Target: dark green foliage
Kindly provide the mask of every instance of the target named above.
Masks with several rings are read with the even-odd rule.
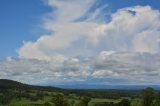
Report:
[[[70,104],[72,105],[70,106],[74,106],[75,102],[75,100],[71,100]]]
[[[44,105],[45,106],[52,106],[49,102],[45,102]]]
[[[11,103],[9,102],[13,99],[12,95],[6,94],[7,95],[3,95],[0,99],[0,104],[1,104],[5,105]]]
[[[122,99],[121,102],[118,103],[117,106],[131,106],[131,102],[127,99]]]
[[[91,100],[91,98],[86,96],[85,96],[81,98],[81,102],[84,106],[88,106],[88,104]]]
[[[0,90],[12,89],[13,90],[20,90],[25,91],[23,90],[28,91],[33,90],[44,91],[48,91],[55,92],[53,91],[61,92],[66,91],[60,88],[45,86],[34,86],[26,84],[21,83],[16,81],[4,79],[0,79]]]
[[[103,103],[96,103],[95,106],[116,106],[118,105],[112,102],[105,102]]]
[[[82,102],[78,102],[78,103],[73,106],[84,106],[84,104]]]
[[[95,106],[131,106],[131,104],[130,100],[126,99],[122,99],[119,103],[108,102],[100,103],[96,103]]]
[[[122,97],[127,97],[136,98],[140,98],[141,91],[139,90],[104,90],[106,89],[100,90],[95,90],[89,89],[91,90],[68,90],[69,94],[76,94],[80,96],[87,96],[93,98],[101,98],[116,99],[120,99]]]
[[[37,97],[42,100],[44,97],[48,95],[45,91],[37,91],[36,93],[36,97]]]
[[[51,102],[55,104],[55,106],[69,106],[68,100],[64,98],[64,95],[62,94],[58,94],[56,95],[52,98]]]
[[[152,106],[160,106],[160,92],[158,93],[157,94],[155,98],[155,100]]]
[[[88,106],[88,104],[91,100],[92,99],[86,96],[85,96],[83,97],[82,97],[78,100],[81,100],[76,104],[74,105],[77,106]]]
[[[154,96],[154,89],[152,88],[146,88],[143,92],[142,96],[143,102],[143,106],[151,106],[152,102],[153,104]]]

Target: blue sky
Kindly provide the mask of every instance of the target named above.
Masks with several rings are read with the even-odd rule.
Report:
[[[54,83],[59,82],[64,83],[73,82],[92,83],[102,81],[102,84],[154,84],[159,83],[160,72],[159,67],[160,61],[158,61],[160,48],[160,1],[158,0],[12,0],[0,0],[0,68],[1,78],[8,78],[16,80],[21,80],[28,83],[34,79],[36,84],[45,83]],[[43,81],[38,81],[43,77]],[[151,80],[147,80],[149,76]],[[134,77],[130,76],[134,75]]]
[[[44,4],[41,0],[17,0],[13,1],[9,0],[1,0],[0,3],[0,11],[1,15],[0,20],[0,27],[1,31],[0,32],[0,52],[1,50],[0,58],[4,58],[8,56],[17,56],[16,49],[20,47],[21,47],[23,40],[35,40],[42,32],[39,25],[41,24],[42,18],[43,15],[50,11],[50,8],[45,5]]]

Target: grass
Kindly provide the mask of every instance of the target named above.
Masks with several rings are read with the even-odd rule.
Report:
[[[34,104],[43,104],[45,102],[41,100],[36,101],[32,101],[24,98],[20,99],[21,100],[17,99],[13,99],[10,104],[11,105],[19,106],[23,105]]]
[[[89,106],[94,106],[95,103],[102,103],[107,102],[111,102],[115,103],[120,102],[121,99],[108,99],[100,98],[102,99],[96,98],[95,98],[91,100],[89,104]]]
[[[50,101],[52,97],[48,96],[46,96],[46,98],[45,96],[43,100],[33,101],[32,101],[28,99],[23,98],[19,99],[13,99],[10,104],[10,105],[19,106],[23,105],[36,104],[44,104],[47,100],[47,102],[51,102]],[[116,103],[120,101],[120,99],[117,100],[113,99],[105,99],[101,98],[103,99],[94,98],[89,102],[89,106],[94,106],[95,103],[110,102],[112,102]],[[79,100],[71,99],[68,101],[75,100],[75,103],[79,102],[77,101]],[[9,106],[7,105],[2,105],[5,106]]]

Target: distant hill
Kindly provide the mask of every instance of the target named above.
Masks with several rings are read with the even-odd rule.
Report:
[[[63,91],[65,90],[60,88],[48,86],[36,86],[32,85],[24,84],[20,82],[6,79],[0,79],[0,89],[26,89],[24,90],[29,89],[41,90],[50,91]]]
[[[20,88],[28,88],[32,86],[25,84],[15,81],[6,79],[0,79],[0,89],[7,89]]]
[[[57,87],[51,86],[37,86],[26,84],[16,81],[5,79],[0,79],[0,89],[35,89],[40,90],[55,91],[66,91],[68,88],[68,90],[71,89],[69,90],[74,89],[104,89],[108,90],[106,89],[121,90],[140,90],[144,89],[148,87],[151,87],[155,89],[156,90],[160,90],[160,85],[102,85],[86,84],[73,84],[59,85],[55,86]]]
[[[66,89],[104,89],[108,90],[106,89],[119,90],[140,90],[144,89],[148,87],[151,87],[155,89],[156,90],[160,90],[160,85],[103,85],[89,84],[68,84],[66,85],[57,85],[57,87],[58,87]]]

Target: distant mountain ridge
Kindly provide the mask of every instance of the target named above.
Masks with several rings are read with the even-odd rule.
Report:
[[[106,89],[121,90],[140,90],[144,89],[148,87],[151,87],[155,89],[156,90],[160,90],[160,85],[98,85],[94,84],[96,85],[92,84],[94,85],[84,84],[76,84],[74,85],[60,85],[56,86],[58,87],[66,89]]]
[[[106,89],[121,90],[140,90],[144,89],[148,87],[151,87],[155,89],[156,90],[160,90],[160,85],[104,85],[88,84],[65,84],[67,85],[63,84],[54,86],[38,86],[26,84],[16,81],[5,79],[0,79],[0,89],[36,89],[40,90],[55,91],[64,91],[68,89]]]
[[[26,89],[24,90],[29,89],[41,90],[52,91],[63,91],[63,89],[57,87],[45,86],[38,86],[26,84],[20,82],[7,79],[0,79],[0,89]]]
[[[17,87],[15,88],[19,87],[20,88],[27,87],[27,88],[31,86],[26,84],[25,84],[15,81],[7,79],[0,79],[0,87],[1,89],[5,88],[5,89],[9,88],[13,88]]]

